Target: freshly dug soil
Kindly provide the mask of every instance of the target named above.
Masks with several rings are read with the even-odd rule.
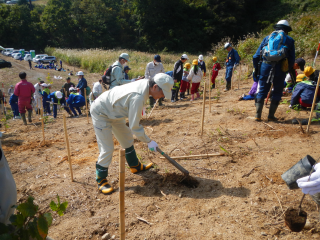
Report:
[[[176,184],[174,185],[183,185],[189,188],[197,188],[199,184],[199,182],[194,178],[190,176],[186,177],[184,175],[175,173],[167,173],[165,176],[166,181],[172,182]]]
[[[301,210],[300,215],[298,209],[288,208],[286,212],[285,213],[285,223],[287,227],[289,227],[290,230],[294,232],[301,232],[304,227],[306,223],[307,218],[307,214],[305,211]]]

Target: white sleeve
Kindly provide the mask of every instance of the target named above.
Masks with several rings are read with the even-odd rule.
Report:
[[[145,74],[145,78],[148,79],[149,79],[149,75],[150,77],[149,72],[149,62],[146,67]]]
[[[286,75],[285,82],[291,82],[292,78],[291,80],[291,75],[289,73]]]

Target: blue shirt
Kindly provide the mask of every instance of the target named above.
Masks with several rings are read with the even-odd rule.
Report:
[[[198,59],[198,66],[201,68],[202,72],[206,73],[206,65],[204,61],[200,62]]]
[[[48,97],[48,101],[52,101],[52,98],[54,103],[58,103],[59,102],[57,97],[55,95],[56,92],[53,92],[49,94]],[[64,103],[65,101],[64,97],[63,96],[60,100],[60,104]]]
[[[13,94],[12,94],[10,98],[9,103],[10,105],[17,104],[18,104],[18,96],[17,96]]]
[[[85,94],[83,92],[85,87],[86,89],[87,85],[87,82],[85,78],[83,76],[78,83],[76,87],[80,89],[83,94]]]
[[[70,94],[69,98],[68,98],[67,102],[69,105],[74,104],[85,104],[85,99],[82,95],[78,94],[77,95],[73,94]]]
[[[240,58],[238,52],[234,49],[232,48],[230,52],[228,54],[227,59],[226,66],[232,66],[232,68],[235,64],[239,64]]]

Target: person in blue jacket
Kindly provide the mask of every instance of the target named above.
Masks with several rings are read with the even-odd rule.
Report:
[[[45,83],[41,84],[41,85],[43,88],[43,90],[41,94],[42,95],[43,107],[44,113],[48,114],[46,115],[51,115],[50,104],[48,101],[48,97],[50,93],[50,91],[48,87],[49,87],[49,85]]]
[[[76,88],[80,90],[80,94],[84,97],[85,97],[84,89],[88,88],[87,87],[87,82],[85,78],[84,77],[84,73],[81,71],[80,71],[76,74],[78,77],[78,79],[79,81],[76,87]]]
[[[201,70],[203,73],[204,78],[206,75],[206,65],[204,61],[202,60],[204,59],[203,55],[199,55],[198,60],[198,65],[201,69]]]
[[[231,82],[232,78],[233,70],[239,65],[240,59],[238,52],[234,49],[232,48],[232,44],[230,43],[226,43],[224,46],[224,50],[225,48],[228,52],[228,54],[226,62],[226,72],[225,76],[226,82],[226,89],[223,91],[229,91],[231,88]]]
[[[295,87],[292,95],[290,105],[291,103],[291,107],[293,107],[298,104],[299,105],[304,108],[311,107],[312,105],[313,100],[316,87],[315,83],[312,81],[308,80],[298,83]]]
[[[77,94],[77,89],[73,87],[72,86],[69,90],[70,94],[68,99],[67,100],[67,104],[69,105],[70,109],[76,118],[82,115],[80,107],[83,107],[85,104],[85,97],[84,97],[78,93]],[[75,110],[75,109],[78,111],[79,115],[77,113]]]
[[[255,121],[261,121],[261,116],[264,103],[264,99],[267,97],[269,91],[272,84],[274,89],[272,98],[269,110],[268,121],[277,121],[277,119],[274,115],[277,109],[281,99],[284,86],[285,77],[287,72],[285,72],[281,69],[282,65],[285,61],[280,61],[275,64],[274,69],[274,74],[273,81],[268,81],[269,75],[271,71],[273,62],[268,62],[263,56],[260,70],[259,67],[260,55],[263,47],[268,45],[269,35],[263,39],[253,58],[253,64],[255,69],[255,73],[260,75],[258,76],[260,88],[255,101],[256,108],[256,112]],[[273,27],[277,31],[282,30],[286,35],[285,45],[287,46],[287,50],[286,57],[288,61],[288,70],[293,68],[295,61],[295,50],[294,41],[288,34],[292,29],[289,24],[286,20],[281,20]]]
[[[10,98],[9,103],[11,107],[14,117],[14,119],[21,119],[20,114],[19,116],[18,101],[18,96],[17,96],[13,94],[12,94]]]
[[[65,110],[66,110],[69,115],[71,115],[69,108],[66,106],[66,102],[62,92],[58,91],[57,91],[50,93],[48,96],[49,101],[53,103],[53,117],[56,118],[57,116],[57,106],[59,105],[63,106]]]

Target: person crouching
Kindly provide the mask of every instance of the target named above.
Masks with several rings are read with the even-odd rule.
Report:
[[[69,108],[65,106],[66,104],[66,102],[62,92],[58,91],[54,91],[56,92],[53,92],[48,95],[48,100],[46,101],[50,101],[53,105],[53,117],[56,118],[57,118],[57,106],[60,105],[65,108],[65,109],[70,116],[71,114]]]
[[[74,115],[74,117],[78,117],[82,115],[80,107],[83,107],[85,104],[85,97],[84,97],[78,93],[77,94],[77,89],[73,87],[72,86],[69,90],[70,94],[68,99],[67,100],[67,104],[68,104],[70,109]],[[77,110],[79,114],[77,114],[76,110]]]

